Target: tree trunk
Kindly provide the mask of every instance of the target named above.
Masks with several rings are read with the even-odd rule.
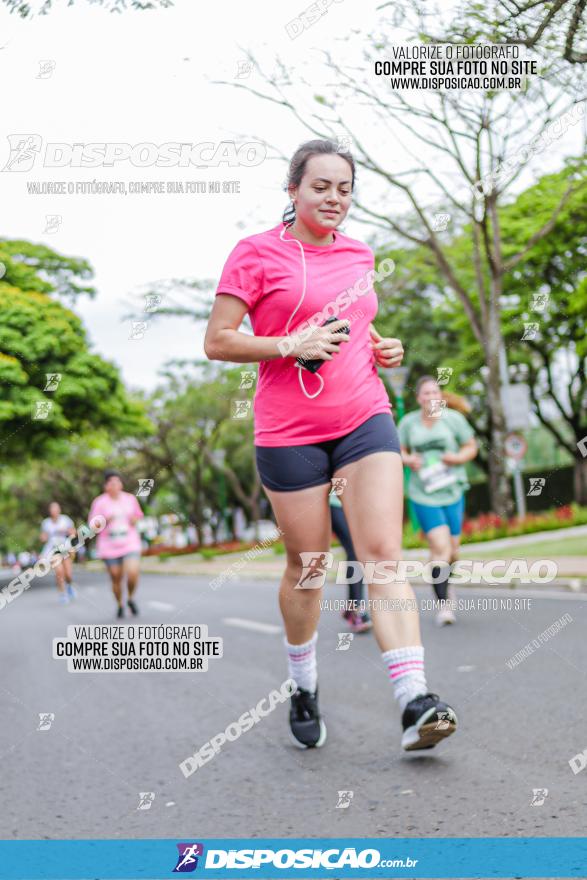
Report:
[[[506,464],[505,437],[507,432],[504,411],[500,393],[501,383],[500,379],[499,350],[501,342],[498,314],[494,313],[490,320],[492,325],[489,329],[485,347],[488,371],[487,388],[489,409],[491,422],[491,438],[490,445],[487,451],[489,466],[489,485],[492,510],[501,517],[506,518],[512,516],[514,508]]]
[[[576,503],[583,505],[587,505],[587,457],[582,457],[580,452],[575,459],[574,466],[574,499]]]
[[[197,543],[200,548],[203,546],[203,536],[201,519],[198,512],[197,508],[193,507],[189,511],[189,520],[194,527],[196,532]]]
[[[249,510],[251,521],[256,523],[261,517],[259,502],[259,493],[255,491],[255,492],[249,499]]]

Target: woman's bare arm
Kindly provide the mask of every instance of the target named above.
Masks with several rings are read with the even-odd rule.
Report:
[[[472,437],[462,445],[457,453],[445,453],[441,458],[445,463],[455,465],[461,465],[474,459],[478,453],[478,446],[475,438]]]
[[[229,361],[235,363],[254,363],[284,357],[278,343],[291,338],[286,335],[265,337],[250,335],[238,330],[249,308],[244,301],[234,295],[221,293],[216,296],[209,320],[204,342],[204,349],[207,357],[211,360]],[[325,327],[315,327],[308,338],[286,347],[289,357],[303,356],[332,360],[334,354],[338,353],[340,343],[350,340],[348,335],[343,333],[335,334],[334,330],[348,322],[339,320]]]
[[[248,310],[247,304],[238,297],[228,294],[218,294],[215,298],[204,341],[204,349],[207,357],[211,360],[229,361],[235,363],[253,363],[282,357],[277,344],[281,337],[264,337],[254,336],[238,330]]]

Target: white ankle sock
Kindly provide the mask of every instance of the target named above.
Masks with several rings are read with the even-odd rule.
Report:
[[[428,692],[424,670],[424,648],[420,646],[411,646],[390,650],[381,654],[382,658],[394,688],[394,695],[398,702],[402,713],[408,702],[420,695]]]
[[[317,631],[309,642],[298,645],[291,645],[284,639],[288,655],[288,664],[289,676],[295,680],[298,686],[313,693],[316,691],[317,679],[316,644],[318,635]]]

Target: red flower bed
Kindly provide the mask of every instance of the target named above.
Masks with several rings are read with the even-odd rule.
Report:
[[[182,548],[178,548],[171,545],[160,544],[156,544],[143,551],[142,556],[157,556],[163,554],[184,555],[198,552],[199,548],[199,544],[191,544]]]
[[[177,556],[209,551],[216,553],[228,553],[248,550],[256,546],[255,543],[239,541],[232,541],[214,543],[202,546],[196,543],[187,545],[186,547],[180,548],[170,545],[156,544],[144,551],[142,555],[147,556],[158,556],[162,555]]]
[[[522,518],[515,516],[506,520],[492,513],[482,514],[475,518],[465,520],[463,526],[463,534],[464,538],[474,542],[503,537],[512,537],[544,530],[560,528],[562,524],[578,525],[587,523],[587,510],[573,504],[560,507],[538,514],[528,514]]]
[[[555,515],[557,519],[564,520],[572,520],[574,516],[573,508],[569,505],[565,505],[565,506],[555,509]]]

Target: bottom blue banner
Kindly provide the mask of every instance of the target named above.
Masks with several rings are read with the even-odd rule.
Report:
[[[196,839],[152,840],[57,840],[0,841],[0,875],[3,880],[133,880],[139,878],[158,880],[180,874],[191,874],[195,877],[238,878],[324,878],[328,877],[431,878],[559,878],[587,876],[587,838],[440,838],[272,839]]]

